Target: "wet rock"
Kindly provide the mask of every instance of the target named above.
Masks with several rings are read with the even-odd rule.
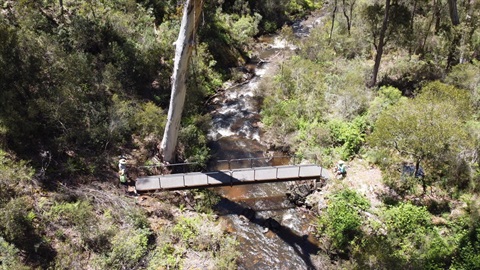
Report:
[[[307,196],[307,197],[305,201],[305,206],[310,209],[315,209],[319,211],[320,211],[327,207],[323,192],[316,191]]]
[[[296,182],[288,187],[289,190],[286,194],[288,199],[293,203],[299,206],[305,205],[306,199],[308,195],[315,191],[316,187],[315,188],[315,183],[312,181],[303,181],[299,182]]]
[[[249,223],[249,219],[243,215],[240,215],[239,218],[243,226],[244,225],[245,225]]]

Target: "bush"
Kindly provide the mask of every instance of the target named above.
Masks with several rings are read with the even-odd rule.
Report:
[[[136,229],[130,228],[128,229],[122,229],[116,234],[112,240],[112,248],[104,260],[99,263],[107,269],[131,269],[138,264],[141,258],[145,256],[148,250],[148,240],[151,234],[150,229]]]
[[[178,269],[180,264],[182,261],[183,250],[177,249],[170,243],[165,243],[157,246],[155,250],[151,254],[151,258],[149,262],[148,270],[167,269]]]
[[[444,240],[440,236],[433,227],[430,214],[425,207],[421,207],[415,206],[409,203],[402,203],[397,206],[392,207],[386,210],[384,214],[385,222],[387,233],[386,241],[391,248],[392,252],[388,255],[392,261],[397,263],[397,269],[402,269],[402,267],[412,266],[418,268],[428,265],[432,266],[438,264],[444,267],[445,261],[447,261],[451,251]]]
[[[4,151],[0,149],[0,207],[4,204],[8,202],[10,198],[12,198],[26,191],[23,188],[32,178],[34,174],[34,169],[28,166],[26,161],[15,161],[13,156]]]
[[[192,191],[194,195],[195,201],[195,209],[197,212],[210,213],[211,213],[214,206],[220,201],[221,197],[215,192],[210,189],[196,189]]]
[[[346,189],[336,193],[330,198],[326,212],[321,215],[318,221],[320,235],[325,235],[331,242],[331,248],[335,249],[341,252],[347,252],[350,247],[351,242],[356,237],[362,235],[361,227],[363,220],[360,212],[365,210],[370,206],[368,200],[354,191]]]
[[[2,210],[2,214],[0,217],[0,235],[7,241],[14,244],[19,248],[24,250],[33,251],[36,237],[35,233],[35,229],[33,225],[33,220],[35,217],[33,210],[33,206],[30,200],[25,197],[19,197],[21,198],[16,198],[9,201]]]
[[[21,262],[19,254],[19,250],[12,245],[7,242],[3,237],[0,237],[0,269],[5,270],[13,269],[18,270],[24,270],[31,269],[25,265]]]
[[[346,122],[339,120],[332,120],[327,124],[330,130],[334,143],[341,146],[340,153],[342,159],[349,159],[354,155],[358,153],[365,140],[367,125],[365,117],[360,116],[355,118],[352,122]]]

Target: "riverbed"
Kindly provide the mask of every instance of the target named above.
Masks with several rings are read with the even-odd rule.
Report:
[[[222,199],[216,208],[219,215],[227,224],[227,230],[238,238],[241,255],[238,262],[238,269],[315,269],[314,258],[319,250],[314,234],[316,219],[310,211],[302,207],[298,207],[288,200],[286,195],[288,183],[259,184],[216,188]],[[211,166],[215,169],[231,169],[252,166],[285,165],[292,161],[284,157],[286,153],[271,151],[262,139],[260,110],[261,98],[259,87],[263,81],[274,74],[276,67],[297,48],[277,36],[269,36],[259,39],[261,49],[255,62],[249,63],[249,70],[253,70],[253,75],[246,83],[230,83],[223,92],[211,100],[212,128],[209,135],[214,161]],[[308,35],[309,29],[319,22],[314,17],[308,20],[296,23],[292,27],[298,38]]]

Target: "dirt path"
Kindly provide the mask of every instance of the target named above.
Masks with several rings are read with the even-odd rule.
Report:
[[[382,177],[380,169],[370,166],[367,161],[361,159],[357,159],[347,164],[347,177],[342,180],[347,186],[363,195],[370,200],[372,207],[376,207],[381,204],[380,200],[378,198],[378,194],[380,194],[384,191],[385,187],[382,181]]]
[[[347,176],[343,179],[336,179],[334,178],[328,181],[325,187],[323,187],[319,195],[321,200],[322,197],[330,193],[340,189],[349,188],[356,191],[360,194],[364,195],[370,202],[372,207],[375,208],[382,204],[377,195],[384,193],[385,187],[382,181],[382,177],[380,169],[370,166],[367,161],[360,159],[356,159],[347,163]],[[325,206],[322,202],[320,207]]]

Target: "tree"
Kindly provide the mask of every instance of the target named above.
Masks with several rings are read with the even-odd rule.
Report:
[[[374,65],[371,79],[368,83],[369,88],[376,85],[381,61],[385,47],[390,40],[394,39],[401,44],[406,42],[406,36],[409,32],[411,30],[409,26],[411,15],[407,7],[400,3],[394,2],[392,5],[390,0],[385,0],[385,5],[383,6],[377,3],[366,7],[363,14],[369,26],[371,35],[373,39],[373,44],[375,48],[376,52]]]
[[[375,60],[372,77],[370,84],[370,88],[376,84],[378,73],[383,52],[384,45],[386,44],[385,37],[387,29],[389,17],[390,7],[390,0],[385,0],[385,4],[384,15],[381,28],[380,30],[378,44],[376,44],[376,53]]]
[[[166,126],[160,149],[164,161],[170,162],[174,160],[174,155],[177,143],[179,128],[186,95],[186,76],[188,68],[188,64],[193,50],[193,46],[196,30],[202,9],[203,0],[187,0],[184,7],[182,20],[178,38],[175,43],[176,47],[174,67],[172,79],[172,90]]]
[[[438,169],[444,159],[458,154],[467,141],[467,134],[464,123],[470,114],[470,101],[469,94],[464,90],[438,82],[434,82],[425,86],[417,97],[412,100],[402,100],[382,113],[375,124],[375,129],[369,140],[372,145],[396,149],[401,156],[413,159],[415,166],[415,176],[419,170],[421,162],[426,161],[432,167],[431,171]],[[421,178],[424,193],[427,186],[429,177]]]

